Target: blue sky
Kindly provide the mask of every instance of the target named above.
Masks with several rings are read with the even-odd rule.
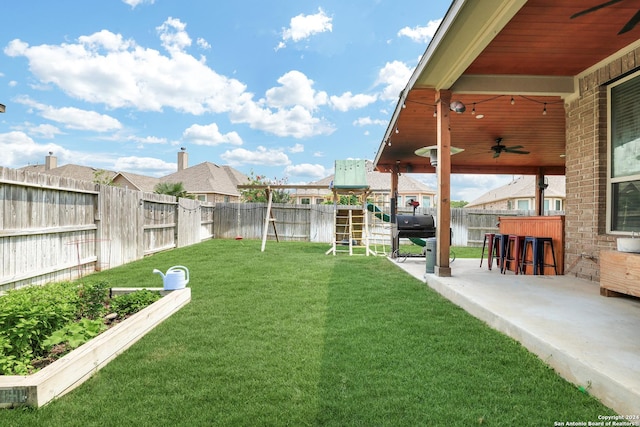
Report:
[[[399,96],[449,6],[450,0],[382,0],[346,2],[342,0],[294,1],[289,0],[220,2],[208,0],[61,0],[54,2],[26,0],[4,3],[0,17],[0,103],[7,105],[5,114],[0,115],[0,165],[13,168],[42,163],[50,150],[58,157],[58,165],[70,163],[161,177],[176,170],[177,151],[186,146],[190,166],[206,161],[293,183],[316,181],[332,173],[335,160],[352,158],[373,159]],[[492,187],[506,183],[511,177],[453,176],[452,199],[471,200]],[[435,187],[435,176],[425,175],[417,178]]]

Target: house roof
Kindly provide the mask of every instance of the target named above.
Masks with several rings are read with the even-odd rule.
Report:
[[[91,167],[72,164],[68,164],[48,170],[45,169],[45,165],[30,165],[19,169],[30,171],[31,172],[44,173],[52,175],[87,181],[95,181],[97,172],[104,171],[106,175],[102,178],[109,179],[114,178],[117,174],[117,172],[101,169]]]
[[[637,12],[640,5],[638,0],[607,2],[596,0],[559,1],[555,0],[454,0],[400,97],[379,148],[374,163],[378,170],[388,172],[410,166],[416,173],[434,173],[434,168],[427,158],[415,155],[417,149],[438,144],[438,123],[448,124],[450,139],[443,142],[465,150],[451,157],[451,173],[526,174],[565,175],[565,136],[566,120],[564,104],[577,98],[580,92],[579,79],[589,75],[597,64],[614,56],[621,57],[619,67],[631,69],[636,66],[635,52],[640,46],[640,24],[619,35],[621,30]],[[504,152],[498,157],[494,157],[492,148],[499,137],[505,146],[521,146],[526,155]],[[449,103],[442,104],[439,99],[466,104],[466,112],[459,114],[449,111]],[[605,2],[606,6],[587,12],[590,8]]]
[[[228,166],[222,166],[209,162],[204,162],[160,178],[160,182],[182,182],[186,191],[190,193],[212,193],[239,196],[240,194],[237,189],[237,184],[249,184],[249,177]]]
[[[155,186],[160,182],[160,178],[126,172],[118,172],[114,179],[115,180],[120,176],[127,180],[139,190],[146,192],[154,192]]]
[[[372,192],[389,192],[391,187],[390,177],[389,174],[384,173],[374,170],[372,162],[368,160],[365,162],[366,168],[366,179]],[[399,175],[398,184],[398,191],[404,194],[410,193],[435,194],[435,190],[411,177],[410,175],[406,174]],[[328,189],[335,176],[333,173],[332,175],[311,183],[313,185],[317,185],[326,186]]]
[[[472,207],[505,200],[524,198],[531,198],[535,197],[536,189],[536,177],[528,175],[526,176],[519,176],[507,184],[489,191],[469,203],[464,207]],[[566,198],[566,188],[565,183],[566,181],[564,176],[546,176],[548,186],[544,192],[544,197]]]

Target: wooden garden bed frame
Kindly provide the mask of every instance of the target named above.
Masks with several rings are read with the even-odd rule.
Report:
[[[160,288],[145,288],[152,291],[160,291],[163,297],[149,306],[113,327],[32,375],[26,376],[0,376],[0,408],[10,408],[20,406],[40,407],[76,388],[109,362],[127,349],[160,323],[177,311],[191,300],[191,288],[169,291],[164,291]],[[112,295],[131,292],[143,288],[112,288]]]

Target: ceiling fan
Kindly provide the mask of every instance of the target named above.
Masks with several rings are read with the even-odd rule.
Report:
[[[590,13],[612,5],[618,3],[623,0],[611,0],[590,8],[583,10],[572,15],[569,19],[573,19]],[[640,9],[622,28],[618,33],[618,35],[625,33],[633,29],[640,21]]]
[[[502,152],[518,154],[529,154],[529,151],[520,150],[524,147],[520,145],[508,147],[502,144],[501,143],[503,138],[499,137],[496,140],[496,144],[491,147],[491,151],[494,153],[493,157],[495,158],[499,157]]]

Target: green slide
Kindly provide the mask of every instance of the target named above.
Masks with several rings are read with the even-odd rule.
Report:
[[[367,206],[367,210],[373,213],[377,218],[382,220],[385,222],[390,222],[390,216],[384,213],[376,206],[372,204],[368,203]],[[420,238],[408,238],[411,242],[419,246],[424,247],[426,246],[426,241]]]

